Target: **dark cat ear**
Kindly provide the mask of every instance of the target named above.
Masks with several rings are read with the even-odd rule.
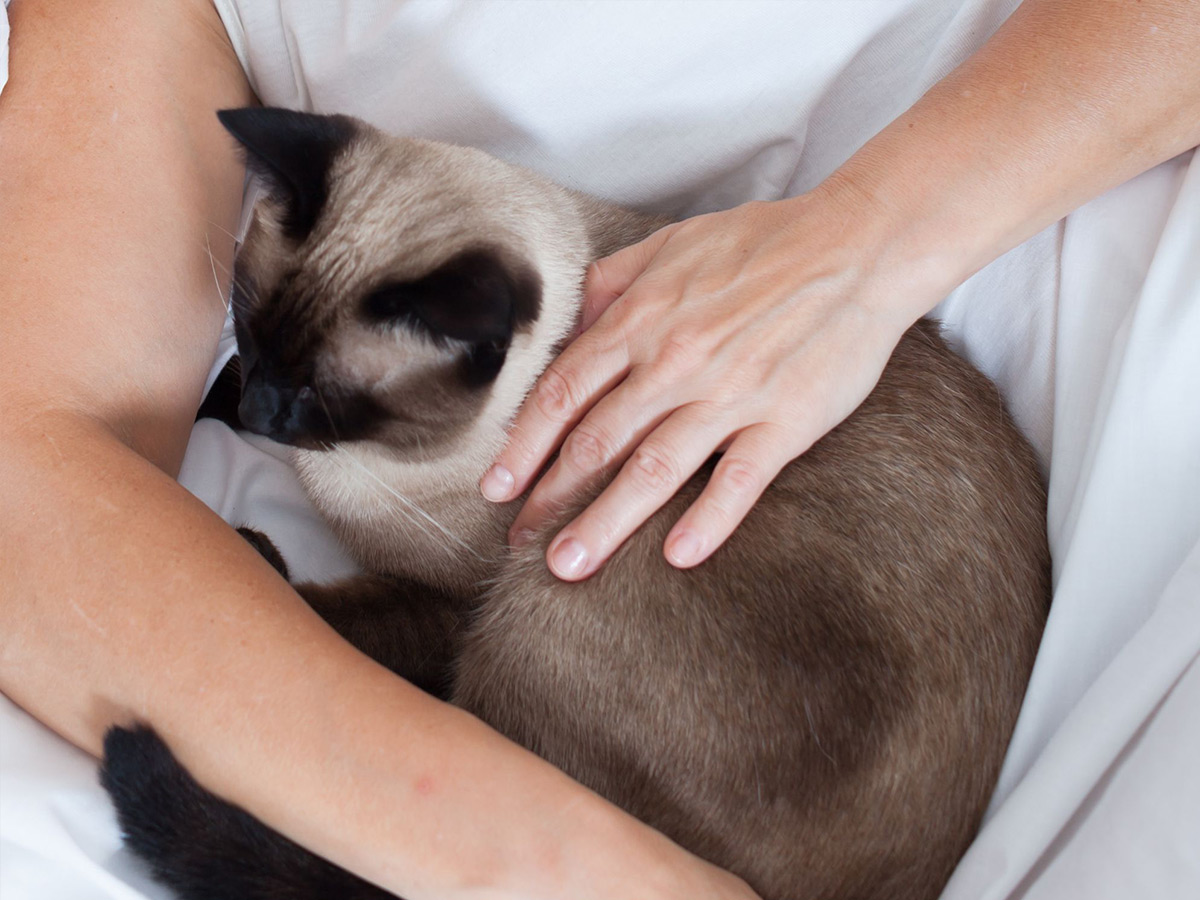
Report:
[[[527,265],[505,260],[500,252],[492,248],[476,248],[461,252],[424,277],[411,281],[386,284],[367,296],[363,305],[367,317],[375,321],[402,320],[440,336],[477,344],[507,344],[515,330],[537,318],[541,299],[541,278]]]
[[[300,241],[310,233],[327,199],[329,170],[334,159],[354,138],[358,129],[354,119],[338,115],[326,116],[275,108],[244,108],[218,111],[217,115],[223,125],[245,147],[249,169],[264,179],[288,210],[283,224],[286,235]]]

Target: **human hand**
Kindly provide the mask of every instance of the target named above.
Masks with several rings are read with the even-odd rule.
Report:
[[[507,445],[480,486],[490,500],[519,497],[560,444],[561,453],[530,494],[509,533],[510,541],[519,546],[582,486],[620,468],[610,485],[551,542],[546,559],[555,575],[570,581],[588,577],[718,449],[725,451],[703,493],[669,532],[663,551],[678,568],[699,564],[726,540],[780,470],[853,411],[872,390],[902,333],[939,299],[941,286],[899,270],[889,228],[861,212],[860,198],[842,190],[822,189],[790,200],[752,203],[665,227],[647,239],[594,264],[588,274],[582,333],[542,375],[517,417]]]

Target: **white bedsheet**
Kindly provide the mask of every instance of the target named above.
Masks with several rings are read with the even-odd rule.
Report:
[[[0,11],[0,91],[2,91],[7,80],[8,66],[8,42],[9,28],[6,11],[8,2],[5,0],[4,5],[4,11]]]
[[[1200,527],[1200,161],[1190,152],[1108,193],[995,262],[954,293],[938,310],[960,350],[997,380],[1050,475],[1049,527],[1055,564],[1055,602],[1026,700],[985,827],[946,888],[945,899],[1200,897]],[[0,897],[4,900],[137,900],[167,896],[121,848],[110,806],[95,780],[95,764],[0,696]],[[255,524],[271,534],[300,577],[332,577],[353,568],[309,508],[277,450],[208,421],[196,425],[180,480],[230,522]],[[927,83],[969,50],[964,34],[979,42],[984,0],[970,1],[929,42],[931,56],[913,83]],[[811,165],[770,190],[795,189],[836,158],[836,151],[807,135]],[[830,102],[850,96],[835,84],[796,129],[817,128]],[[699,182],[698,207],[724,195],[732,182]],[[870,108],[859,123],[866,134],[895,113],[884,104]],[[865,68],[866,49],[850,47],[836,66]],[[894,52],[894,36],[870,44],[876,56]],[[0,38],[8,26],[0,12]]]

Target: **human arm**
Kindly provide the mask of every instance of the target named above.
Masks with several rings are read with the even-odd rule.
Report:
[[[705,491],[667,535],[663,552],[675,566],[700,563],[728,537],[775,474],[856,408],[870,391],[904,330],[977,269],[1099,193],[1200,142],[1200,12],[1187,0],[1120,3],[1091,0],[1027,0],[983,47],[809,194],[773,203],[755,203],[673,225],[592,267],[587,284],[584,332],[547,371],[517,418],[508,445],[496,461],[504,473],[484,477],[484,494],[495,500],[521,496],[558,445],[562,453],[532,490],[509,535],[514,541],[549,519],[555,506],[598,472],[617,473],[613,483],[549,545],[547,561],[560,578],[586,578],[719,447],[728,447]]]
[[[254,101],[214,11],[206,2],[13,2],[10,78],[0,100],[0,306],[0,689],[61,735],[94,754],[111,723],[151,724],[201,783],[313,850],[413,900],[470,895],[586,898],[627,894],[634,883],[651,897],[748,896],[742,884],[695,859],[471,717],[424,695],[358,653],[329,629],[239,536],[174,482],[222,321],[243,170],[213,111]]]

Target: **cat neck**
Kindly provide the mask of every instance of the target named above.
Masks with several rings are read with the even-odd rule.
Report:
[[[427,462],[400,461],[383,450],[364,443],[332,446],[328,451],[295,451],[293,462],[307,493],[349,551],[367,571],[402,575],[457,591],[467,591],[493,576],[507,546],[507,532],[520,504],[494,504],[482,497],[477,482],[489,461],[474,454],[461,454]]]

